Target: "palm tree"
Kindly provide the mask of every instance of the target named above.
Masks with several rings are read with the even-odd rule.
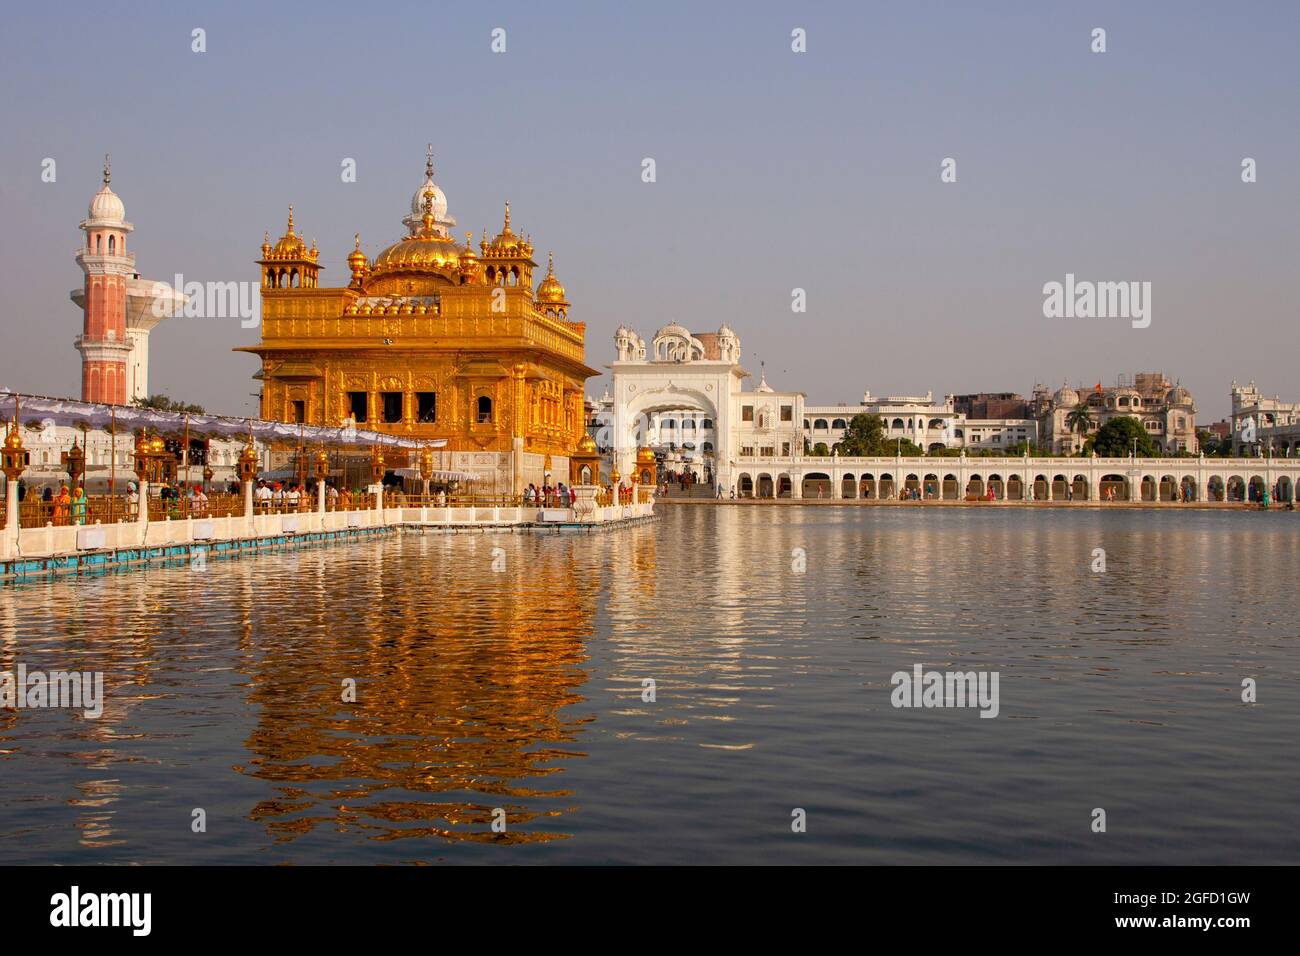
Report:
[[[1080,405],[1070,410],[1065,419],[1065,425],[1071,432],[1086,435],[1094,423],[1089,408],[1084,405]]]

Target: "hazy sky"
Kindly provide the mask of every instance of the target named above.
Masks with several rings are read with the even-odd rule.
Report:
[[[532,232],[540,261],[554,249],[557,271],[588,330],[588,364],[605,366],[620,321],[646,336],[673,319],[701,332],[734,327],[753,373],[765,359],[771,385],[804,390],[812,403],[857,402],[863,393],[959,392],[1114,382],[1116,373],[1160,369],[1192,389],[1206,423],[1227,413],[1229,381],[1255,378],[1265,392],[1298,401],[1296,275],[1300,163],[1300,3],[496,3],[223,3],[27,4],[8,7],[1,41],[0,248],[10,276],[0,319],[0,385],[48,394],[78,394],[80,313],[67,296],[82,278],[73,256],[105,150],[113,154],[113,184],[136,228],[131,244],[145,278],[256,282],[261,234],[281,235],[289,202],[307,239],[320,243],[326,285],[343,284],[354,231],[370,256],[397,237],[429,143],[459,232],[497,229],[507,197],[517,231]],[[150,388],[224,412],[249,413],[256,358],[229,350],[258,340],[235,319],[168,319],[152,336]],[[1152,282],[1152,325],[1135,330],[1126,319],[1044,319],[1042,286],[1065,278]],[[1242,157],[1258,161],[1258,183],[1241,182]],[[1107,53],[1090,52],[1092,28],[1107,29]],[[807,314],[791,313],[792,288],[807,290]],[[944,157],[957,160],[957,183],[939,182]],[[490,52],[492,28],[506,29],[507,52]],[[657,183],[641,182],[642,158],[656,159]],[[344,157],[357,160],[358,182],[340,181]],[[807,53],[791,52],[793,28],[807,30]],[[206,29],[207,53],[191,52],[193,28]],[[57,160],[57,182],[41,182],[43,158]]]

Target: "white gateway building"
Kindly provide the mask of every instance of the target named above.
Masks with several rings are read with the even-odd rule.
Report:
[[[935,402],[933,395],[876,397],[866,392],[860,405],[810,406],[803,391],[776,391],[762,377],[752,389],[745,389],[751,374],[740,365],[740,338],[725,325],[716,332],[693,332],[674,322],[656,332],[649,346],[635,331],[621,325],[615,335],[616,361],[609,365],[613,376],[612,393],[599,402],[597,443],[613,452],[614,465],[623,476],[632,474],[638,448],[649,446],[666,471],[690,471],[704,483],[718,482],[727,493],[734,485],[739,495],[781,490],[759,488],[739,462],[752,459],[793,463],[830,454],[829,449],[843,436],[849,420],[862,411],[882,416],[887,436],[912,441],[924,449],[1003,447],[1038,439],[1037,424],[1033,419],[975,421],[954,410],[953,396]]]

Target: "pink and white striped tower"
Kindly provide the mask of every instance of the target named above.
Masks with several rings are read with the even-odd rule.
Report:
[[[128,401],[127,365],[132,348],[126,329],[127,295],[128,281],[134,276],[134,254],[126,252],[126,235],[134,229],[125,219],[124,204],[110,188],[110,166],[106,155],[103,173],[103,185],[91,200],[87,217],[78,227],[86,233],[86,242],[75,256],[84,273],[84,327],[74,344],[82,356],[82,401],[124,404]]]

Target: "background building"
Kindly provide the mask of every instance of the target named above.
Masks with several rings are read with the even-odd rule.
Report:
[[[1231,409],[1230,432],[1232,436],[1234,453],[1238,454],[1267,453],[1288,456],[1300,455],[1300,403],[1283,403],[1278,396],[1266,399],[1252,381],[1243,386],[1234,380],[1231,384]],[[1252,430],[1245,427],[1249,421],[1253,429],[1253,440],[1249,440]]]
[[[1099,383],[1090,390],[1080,391],[1065,385],[1053,393],[1041,385],[1035,387],[1031,403],[1032,414],[1039,420],[1041,440],[1045,450],[1055,454],[1072,453],[1081,449],[1087,438],[1107,422],[1118,417],[1132,417],[1141,422],[1156,448],[1164,454],[1197,453],[1199,449],[1195,421],[1196,407],[1189,391],[1159,372],[1139,372],[1130,379],[1121,375],[1115,387],[1104,387]]]
[[[763,374],[753,390],[744,390],[750,373],[740,366],[740,340],[725,326],[715,333],[692,332],[675,322],[657,331],[649,345],[633,330],[622,325],[616,332],[612,390],[594,405],[590,429],[599,446],[611,450],[614,467],[628,475],[639,445],[650,445],[664,470],[691,471],[703,482],[716,478],[729,493],[740,460],[757,459],[777,466],[830,455],[856,413],[880,415],[887,438],[911,442],[927,453],[950,450],[1008,451],[1015,456],[1035,446],[1050,454],[1071,454],[1081,449],[1087,437],[1113,418],[1130,415],[1140,421],[1162,454],[1196,453],[1195,405],[1189,392],[1160,373],[1140,373],[1109,388],[1100,385],[1085,394],[1066,386],[1053,393],[1038,385],[1029,401],[1013,391],[949,396],[938,402],[932,394],[877,397],[867,390],[858,405],[809,405],[804,392],[772,388]],[[1300,410],[1287,420],[1300,422]]]

